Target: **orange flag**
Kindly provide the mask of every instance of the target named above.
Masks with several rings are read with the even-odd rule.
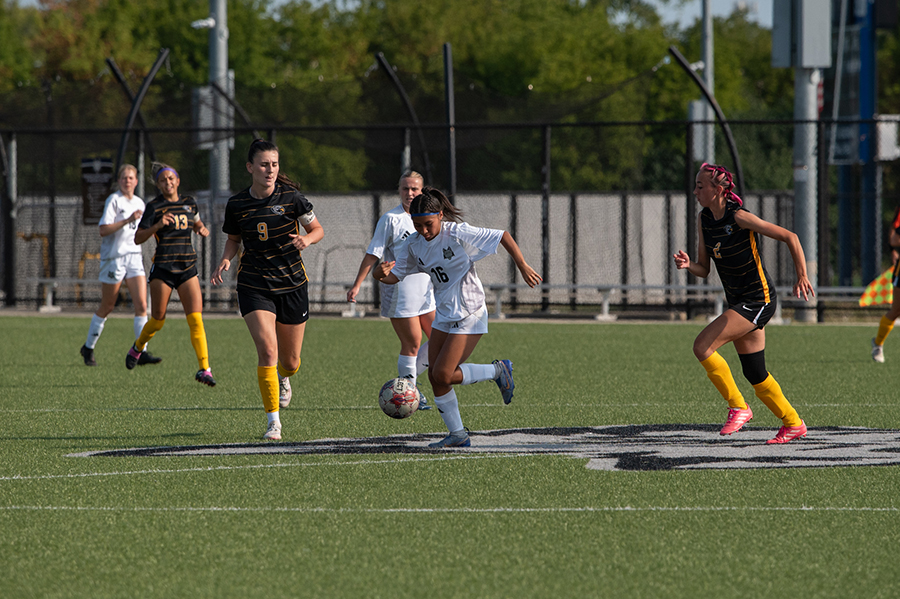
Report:
[[[868,285],[859,300],[859,307],[883,304],[888,304],[892,303],[892,285],[891,281],[892,269],[888,269]]]

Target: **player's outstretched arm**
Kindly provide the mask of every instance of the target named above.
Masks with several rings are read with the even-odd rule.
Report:
[[[500,243],[507,251],[513,259],[525,282],[532,288],[542,282],[542,277],[526,262],[522,253],[518,245],[513,238],[508,232],[504,231]]]

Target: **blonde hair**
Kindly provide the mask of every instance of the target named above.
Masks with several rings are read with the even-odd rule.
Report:
[[[409,178],[413,178],[418,179],[424,184],[424,177],[419,173],[413,170],[406,170],[401,176],[398,182],[398,187],[402,183],[403,179]]]

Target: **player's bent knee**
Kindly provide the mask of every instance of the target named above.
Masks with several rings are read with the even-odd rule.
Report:
[[[766,369],[765,362],[764,350],[749,354],[738,354],[740,360],[742,365],[742,371],[744,376],[752,385],[756,385],[765,381],[768,377],[768,373]]]

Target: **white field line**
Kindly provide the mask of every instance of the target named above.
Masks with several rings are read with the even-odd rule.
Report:
[[[433,462],[459,460],[511,458],[523,457],[515,455],[497,455],[425,457],[417,457],[377,460],[339,461],[329,462],[295,463],[258,464],[235,466],[221,466],[197,468],[173,469],[155,469],[131,471],[82,473],[78,474],[44,475],[26,475],[0,476],[0,482],[64,479],[74,479],[100,477],[187,473],[196,472],[213,472],[252,469],[283,468],[330,466],[375,465],[385,464],[392,465],[413,462]]]
[[[35,413],[122,412],[182,411],[233,411],[238,410],[257,411],[258,407],[220,408],[215,407],[189,406],[187,407],[128,407],[106,408],[68,408],[0,409],[0,413]],[[557,403],[552,405],[557,407],[580,408],[603,408],[607,409],[620,408],[671,406],[671,402],[641,402],[628,404],[618,403]],[[794,406],[804,408],[895,408],[896,404],[864,403],[801,403],[794,401]],[[379,409],[377,405],[364,406],[340,406],[324,409],[328,411],[375,410]],[[461,407],[468,408],[503,408],[502,404],[498,403],[478,404],[466,403]],[[323,408],[305,408],[322,412]],[[298,406],[294,411],[303,411],[304,407]]]
[[[842,507],[828,506],[770,507],[748,506],[697,506],[693,507],[673,506],[648,506],[644,507],[622,506],[600,506],[527,508],[507,507],[481,508],[359,508],[291,507],[263,507],[253,508],[218,506],[196,507],[150,507],[116,506],[95,507],[83,506],[0,506],[0,510],[11,511],[74,511],[97,512],[244,512],[257,513],[261,512],[300,513],[356,513],[379,514],[410,513],[486,514],[505,513],[607,513],[688,512],[798,512],[895,513],[900,512],[900,508],[892,507]]]

